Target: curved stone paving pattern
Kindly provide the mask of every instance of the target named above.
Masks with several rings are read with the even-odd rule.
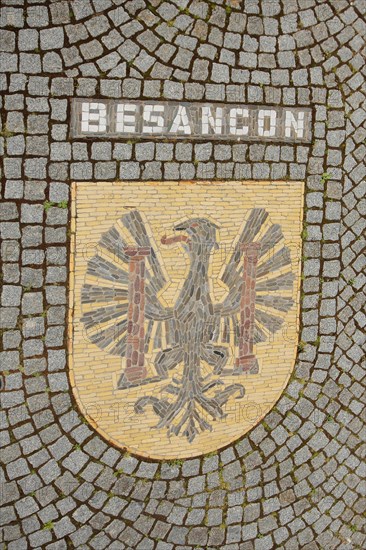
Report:
[[[1,24],[10,26],[1,35],[1,50],[3,106],[1,147],[5,146],[1,204],[2,274],[3,278],[1,324],[4,351],[0,355],[3,372],[2,419],[3,462],[2,495],[3,544],[8,548],[130,548],[167,550],[173,548],[273,549],[361,548],[365,547],[365,430],[364,353],[365,253],[365,58],[365,0],[311,0],[203,2],[195,1],[86,1],[38,3],[9,0],[1,7]],[[306,182],[301,346],[294,374],[283,396],[269,415],[240,441],[217,454],[194,460],[163,462],[144,461],[108,446],[85,424],[70,396],[66,372],[65,335],[69,184],[70,180],[158,179],[300,179],[306,176]],[[69,96],[82,97],[171,98],[193,100],[229,100],[315,107],[315,134],[312,147],[299,146],[148,143],[68,142]]]

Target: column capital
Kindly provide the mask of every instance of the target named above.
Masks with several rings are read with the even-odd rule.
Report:
[[[245,253],[247,259],[255,261],[257,260],[261,249],[261,243],[257,242],[250,242],[248,243],[244,243],[240,245],[241,250]]]
[[[123,252],[130,258],[130,261],[133,260],[137,261],[142,259],[143,258],[149,256],[151,252],[151,248],[149,247],[140,247],[128,246],[123,248]]]

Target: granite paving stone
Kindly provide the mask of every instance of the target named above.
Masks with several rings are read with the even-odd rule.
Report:
[[[233,550],[365,548],[362,447],[364,391],[365,319],[365,143],[366,136],[364,51],[366,30],[364,1],[273,0],[269,1],[143,0],[85,0],[23,3],[13,0],[0,8],[1,87],[4,113],[0,144],[2,154],[0,223],[2,284],[0,318],[3,451],[4,471],[3,542],[9,550],[27,548],[127,548],[167,550],[200,548]],[[271,412],[259,417],[247,434],[211,455],[158,460],[120,449],[98,433],[75,402],[68,372],[70,357],[66,328],[70,304],[70,256],[75,230],[70,222],[73,202],[72,182],[94,186],[98,182],[148,182],[151,201],[164,181],[196,180],[202,185],[215,180],[285,181],[290,189],[293,181],[304,181],[304,213],[299,345],[291,380]],[[218,102],[263,105],[312,107],[314,116],[312,143],[218,141],[209,134],[204,140],[150,138],[71,138],[71,101],[73,97],[107,101]]]

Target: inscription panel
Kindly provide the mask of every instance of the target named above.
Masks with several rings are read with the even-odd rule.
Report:
[[[73,99],[72,106],[71,138],[91,137],[126,138],[130,139],[143,138],[206,139],[245,141],[278,141],[307,143],[311,141],[312,112],[310,108],[263,106],[239,104],[142,101]]]

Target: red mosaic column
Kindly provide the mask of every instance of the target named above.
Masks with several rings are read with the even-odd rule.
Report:
[[[129,258],[129,286],[128,295],[129,303],[127,317],[128,322],[127,331],[126,367],[122,377],[122,385],[138,384],[146,378],[147,372],[144,362],[145,333],[144,324],[145,300],[145,259],[150,253],[150,247],[125,247],[124,252]]]
[[[243,245],[244,254],[243,277],[243,282],[240,305],[240,326],[239,349],[239,356],[236,360],[236,373],[247,372],[258,373],[258,362],[253,352],[254,331],[255,325],[256,277],[257,267],[261,244],[252,242]]]

